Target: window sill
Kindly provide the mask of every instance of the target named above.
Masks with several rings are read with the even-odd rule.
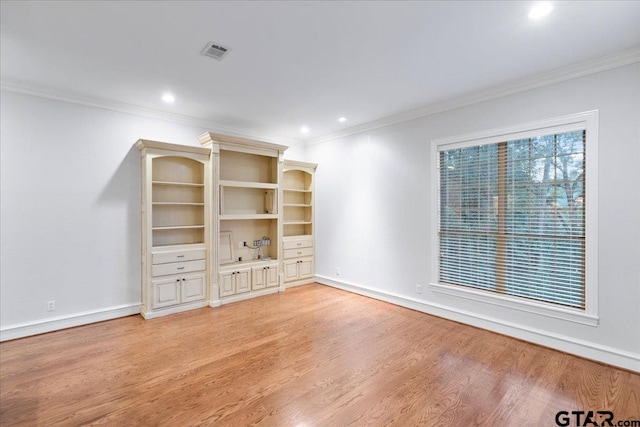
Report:
[[[491,292],[459,286],[436,283],[431,283],[429,288],[436,292],[484,303],[491,304],[511,309],[523,311],[549,317],[573,322],[590,326],[598,326],[599,320],[597,316],[580,310],[562,307],[551,304],[526,300],[505,295],[498,295]]]

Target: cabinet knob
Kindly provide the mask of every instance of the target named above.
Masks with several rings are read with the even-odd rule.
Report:
[[[185,278],[180,279],[183,281],[185,281]]]

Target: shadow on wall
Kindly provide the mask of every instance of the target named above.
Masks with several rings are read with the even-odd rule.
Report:
[[[129,150],[94,203],[102,211],[107,212],[106,225],[111,230],[123,230],[122,234],[115,235],[101,234],[103,240],[109,239],[109,242],[96,242],[106,247],[112,247],[117,242],[118,247],[110,252],[104,262],[109,262],[110,266],[105,267],[120,266],[128,283],[126,295],[119,295],[118,299],[132,302],[141,301],[141,192],[140,152],[133,143]]]

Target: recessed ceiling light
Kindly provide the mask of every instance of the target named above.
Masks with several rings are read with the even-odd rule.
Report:
[[[300,132],[304,134],[305,134],[309,132],[309,128],[307,126],[303,126],[300,128]]]
[[[542,3],[538,3],[533,6],[528,16],[530,18],[535,20],[540,19],[550,14],[553,9],[553,5],[549,2],[544,2]]]
[[[162,96],[162,100],[166,103],[167,103],[171,104],[175,102],[175,98],[172,94],[168,93],[166,93]]]
[[[340,122],[345,122],[347,120],[346,117],[339,117],[338,120]]]

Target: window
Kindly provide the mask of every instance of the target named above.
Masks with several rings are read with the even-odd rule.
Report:
[[[595,205],[596,191],[597,111],[464,137],[434,141],[434,157],[437,163],[435,180],[437,197],[435,234],[437,275],[432,286],[434,290],[589,324],[597,324],[595,280]]]

